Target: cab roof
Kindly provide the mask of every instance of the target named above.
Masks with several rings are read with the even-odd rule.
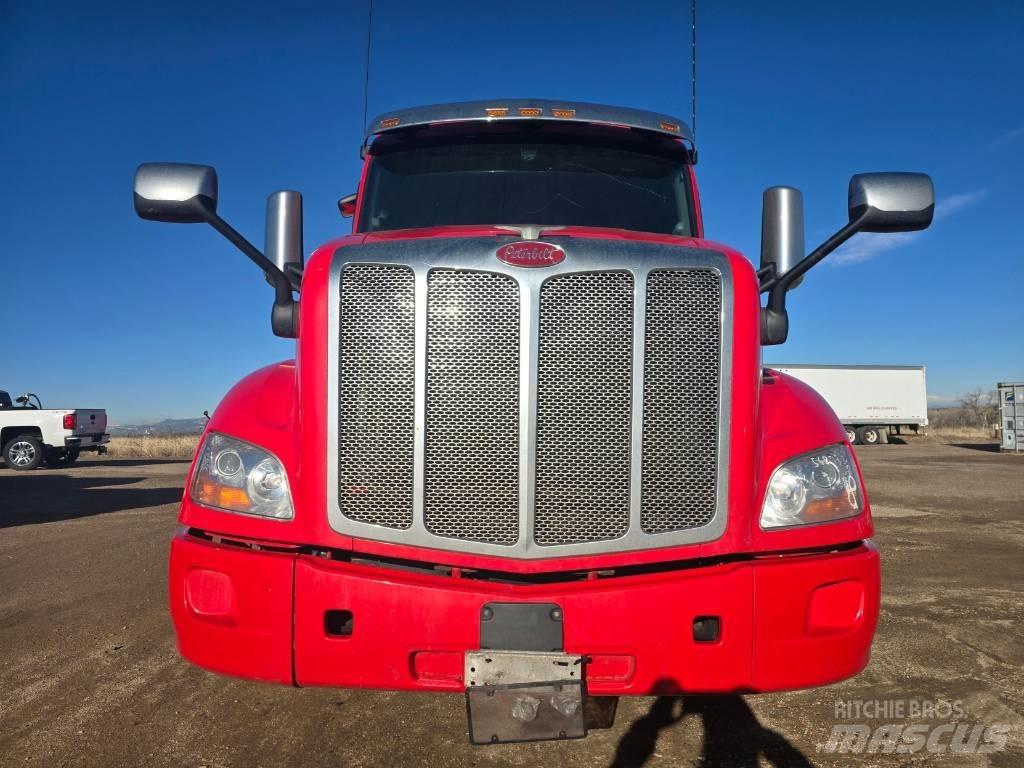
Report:
[[[462,102],[407,108],[383,113],[372,120],[365,130],[364,145],[375,135],[410,127],[444,123],[518,121],[572,122],[634,128],[681,139],[693,147],[693,139],[689,126],[677,118],[668,115],[637,109],[580,102],[520,98]]]

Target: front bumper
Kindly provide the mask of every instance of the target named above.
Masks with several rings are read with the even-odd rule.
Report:
[[[556,602],[563,610],[564,652],[589,656],[585,675],[590,695],[751,692],[801,688],[831,683],[854,675],[866,665],[877,619],[880,587],[878,555],[870,540],[841,551],[750,558],[644,574],[551,584],[518,586],[329,560],[304,554],[214,543],[180,532],[172,542],[169,585],[171,610],[181,655],[199,666],[228,675],[285,684],[463,692],[463,654],[480,646],[480,609],[489,602]],[[704,644],[693,639],[693,620],[705,616],[719,616],[722,631],[717,641]],[[350,612],[352,633],[341,636],[329,629],[326,611]]]

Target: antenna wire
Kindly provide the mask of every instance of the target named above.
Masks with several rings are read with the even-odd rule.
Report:
[[[370,72],[372,28],[373,6],[373,0],[368,0],[368,14],[367,33],[365,51],[364,82],[363,115],[363,124],[364,130],[367,126],[368,112],[368,99]]]

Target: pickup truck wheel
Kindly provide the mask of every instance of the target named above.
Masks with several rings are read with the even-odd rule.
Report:
[[[875,445],[881,443],[881,437],[879,429],[877,427],[869,426],[864,426],[857,429],[857,434],[860,442],[866,445]]]
[[[8,467],[20,471],[32,470],[40,466],[44,457],[43,445],[39,439],[30,435],[19,435],[8,441],[3,450],[3,455]]]
[[[49,467],[56,468],[64,468],[70,466],[79,458],[80,452],[78,449],[52,449],[46,452],[46,463]]]

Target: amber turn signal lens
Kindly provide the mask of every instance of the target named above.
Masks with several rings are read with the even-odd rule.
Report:
[[[252,504],[248,495],[243,489],[223,486],[209,481],[200,481],[196,500],[208,505],[236,511],[248,511]]]

